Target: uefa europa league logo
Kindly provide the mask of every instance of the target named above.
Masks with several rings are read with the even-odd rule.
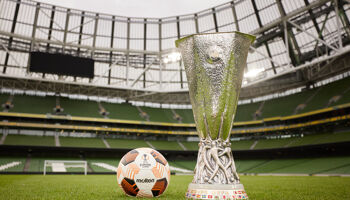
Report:
[[[199,150],[194,178],[188,189],[186,197],[194,199],[206,199],[211,197],[214,199],[237,199],[248,198],[240,181],[236,169],[231,149],[230,136],[234,117],[236,110],[249,48],[255,38],[254,36],[238,32],[231,32],[227,33],[220,33],[198,34],[189,36],[176,41],[176,46],[180,49],[182,56],[188,81],[189,93],[198,134],[200,138]]]

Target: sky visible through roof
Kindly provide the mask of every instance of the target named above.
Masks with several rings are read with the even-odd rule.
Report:
[[[180,15],[187,14],[191,14],[200,11],[225,3],[230,0],[39,0],[37,1],[56,5],[75,9],[84,10],[115,15],[133,17],[144,17],[159,18]]]

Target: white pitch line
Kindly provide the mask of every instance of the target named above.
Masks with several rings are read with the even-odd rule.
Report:
[[[92,164],[106,169],[112,171],[116,172],[117,170],[118,169],[114,166],[104,163],[92,163]]]
[[[193,171],[181,168],[170,166],[169,165],[170,169],[171,170],[185,173],[193,173]]]

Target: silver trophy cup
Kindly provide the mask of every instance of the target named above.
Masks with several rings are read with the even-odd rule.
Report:
[[[237,105],[242,82],[243,74],[246,63],[249,47],[255,39],[254,36],[238,32],[223,33],[196,34],[177,40],[176,45],[181,51],[187,77],[190,97],[195,121],[198,134],[200,138],[199,149],[194,178],[187,191],[186,197],[192,199],[248,199],[247,195],[236,171],[235,165],[231,149],[230,136]]]

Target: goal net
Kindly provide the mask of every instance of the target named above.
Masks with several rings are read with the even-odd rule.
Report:
[[[45,160],[44,165],[44,169],[43,173],[45,176],[47,172],[47,168],[50,167],[52,172],[59,173],[70,172],[66,170],[70,168],[83,168],[84,170],[84,174],[87,175],[87,161],[78,161],[60,160]],[[77,170],[73,170],[71,171],[75,171]]]

